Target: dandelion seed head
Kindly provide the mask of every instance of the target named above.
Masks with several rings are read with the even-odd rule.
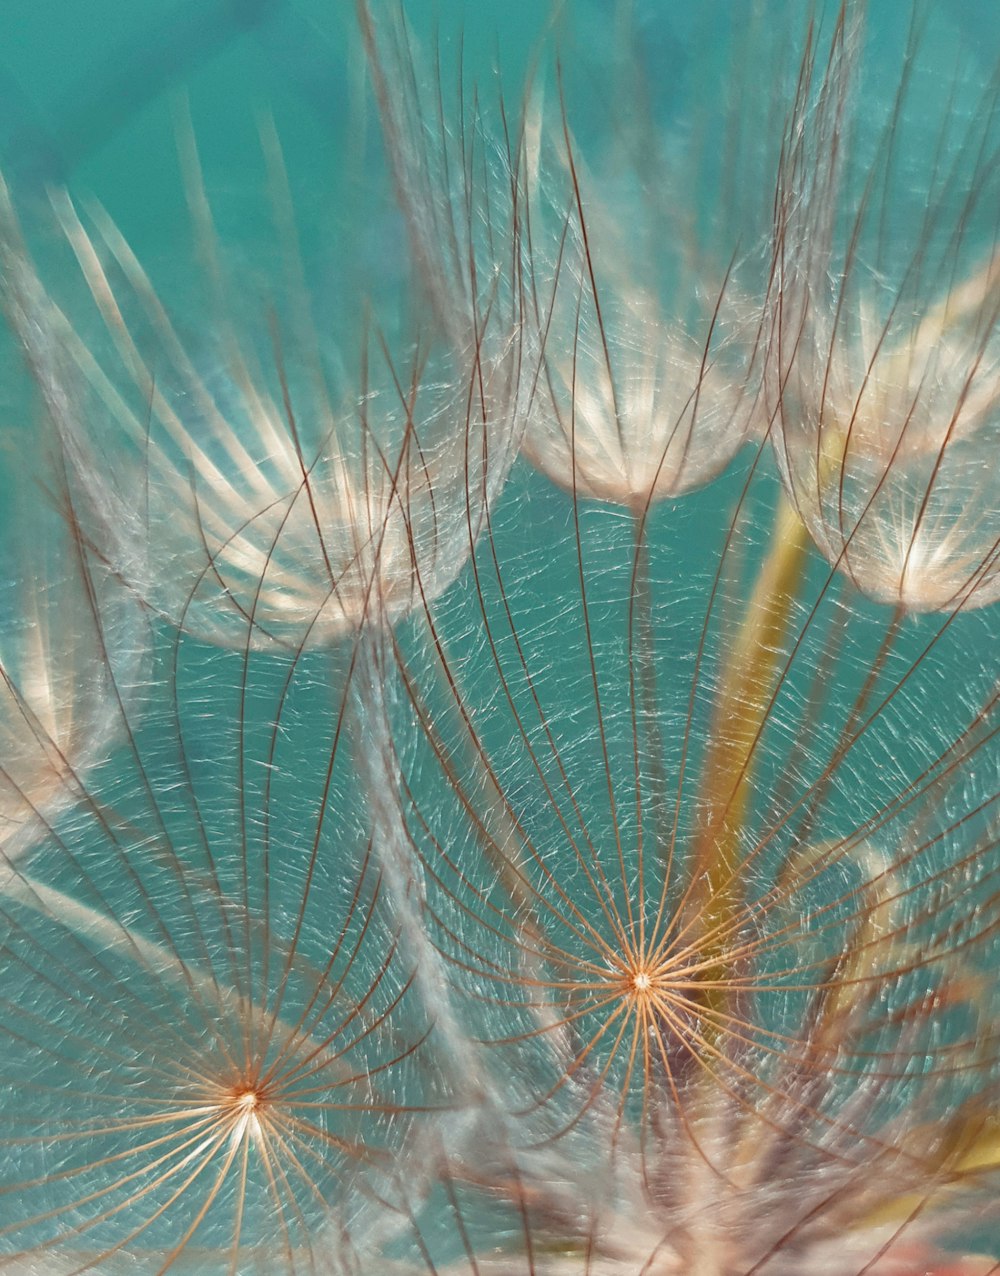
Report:
[[[0,1061],[0,1269],[225,1276],[248,1272],[477,1276],[911,1276],[995,1268],[959,1252],[992,1245],[997,1176],[1000,694],[989,615],[964,615],[994,594],[995,261],[968,243],[992,154],[969,122],[975,186],[958,221],[933,197],[915,249],[865,259],[891,213],[895,147],[906,113],[894,107],[867,208],[836,209],[862,0],[835,7],[803,33],[801,75],[770,74],[798,38],[781,0],[752,0],[730,43],[685,68],[697,101],[645,121],[617,88],[610,135],[577,133],[569,74],[554,121],[484,104],[456,106],[440,63],[425,75],[400,6],[357,0],[362,40],[437,356],[398,363],[371,332],[354,383],[342,394],[300,293],[260,338],[220,263],[199,174],[188,179],[217,327],[210,349],[188,339],[110,218],[54,196],[55,216],[100,321],[94,342],[40,280],[0,186],[0,291],[54,427],[103,704],[112,705],[116,755],[95,767],[75,742],[101,736],[79,699],[62,695],[53,651],[7,686],[32,750],[52,753],[66,804],[29,797],[39,839],[0,892],[3,1045]],[[105,638],[114,611],[98,571],[153,612],[154,673],[135,699]],[[612,60],[625,84],[641,65],[624,46]],[[512,465],[524,431],[526,459],[563,491]],[[841,220],[865,251],[837,252]]]
[[[531,418],[524,443],[525,455],[560,488],[632,508],[686,493],[709,482],[723,471],[750,434],[753,391],[741,382],[738,369],[727,365],[725,352],[714,351],[708,361],[696,338],[677,331],[679,322],[664,314],[655,315],[648,299],[630,306],[609,306],[606,301],[605,322],[614,327],[609,340],[613,367],[610,372],[592,334],[583,334],[570,356],[550,352],[547,361],[554,403]],[[731,330],[728,337],[734,350],[740,338]]]
[[[870,597],[915,612],[987,606],[999,596],[997,546],[1000,542],[994,470],[987,458],[998,428],[996,404],[979,400],[992,396],[993,374],[972,345],[949,358],[945,371],[937,365],[938,351],[920,358],[905,346],[886,350],[879,336],[856,358],[853,376],[845,373],[839,353],[827,355],[827,392],[818,412],[797,375],[790,379],[778,451],[801,514],[822,553]],[[800,375],[808,375],[809,358],[804,355]],[[908,363],[909,379],[901,380],[902,362]]]
[[[54,197],[58,219],[104,324],[104,337],[86,341],[46,292],[25,246],[7,190],[0,186],[0,237],[12,262],[9,311],[43,395],[85,523],[84,534],[145,605],[178,627],[226,647],[248,641],[258,648],[330,645],[370,624],[392,623],[445,590],[461,570],[517,452],[520,348],[514,332],[484,320],[431,370],[422,350],[398,368],[383,339],[376,359],[365,348],[358,357],[364,368],[343,391],[332,386],[330,366],[341,362],[308,325],[291,360],[286,358],[276,320],[265,365],[244,314],[229,294],[212,298],[220,329],[200,352],[184,343],[148,275],[115,225],[98,209],[90,231],[66,194]],[[169,351],[167,362],[155,368],[145,361],[147,344]]]
[[[951,101],[936,126],[937,161],[910,177],[925,204],[923,216],[887,244],[884,219],[913,193],[900,179],[914,148],[926,147],[912,99],[932,57],[918,34],[927,14],[913,26],[893,95],[866,119],[853,89],[857,31],[848,29],[812,106],[801,104],[782,176],[781,234],[777,262],[782,286],[776,335],[781,384],[772,439],[786,488],[822,554],[866,595],[906,611],[949,611],[990,606],[1000,595],[997,468],[992,464],[1000,418],[998,394],[996,207],[995,165],[984,157],[995,147],[1000,119],[993,87],[973,76],[967,88],[974,104]],[[956,204],[956,180],[965,194]]]
[[[644,38],[624,24],[608,57],[621,83],[607,101],[594,102],[585,54],[575,66],[560,66],[557,91],[537,103],[526,138],[525,203],[532,219],[533,323],[539,327],[544,369],[536,409],[528,419],[523,450],[532,462],[564,491],[638,509],[692,492],[719,476],[749,439],[759,438],[767,425],[760,393],[764,336],[760,318],[767,282],[769,211],[763,194],[781,142],[777,122],[750,77],[769,77],[777,89],[792,72],[759,7],[753,5],[738,30],[716,33],[714,50],[687,50],[682,69],[699,85],[699,130],[658,105],[660,84],[646,81]],[[587,133],[573,130],[574,106],[591,119]],[[724,174],[718,167],[719,153],[726,155]]]

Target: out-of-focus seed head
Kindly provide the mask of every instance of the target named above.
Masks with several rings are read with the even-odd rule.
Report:
[[[528,316],[544,349],[544,376],[525,438],[526,455],[565,490],[635,508],[700,487],[723,471],[743,444],[766,425],[760,393],[771,208],[784,113],[791,100],[797,62],[793,19],[783,38],[775,38],[773,18],[764,2],[748,5],[745,20],[723,35],[715,25],[702,45],[686,49],[668,95],[643,60],[642,36],[627,27],[614,54],[614,82],[603,83],[568,57],[549,99],[536,87],[525,143],[525,216],[531,247]],[[589,125],[582,139],[569,131],[574,106]]]
[[[9,199],[2,200],[7,307],[56,428],[70,476],[94,517],[83,526],[93,546],[144,603],[176,625],[222,645],[327,645],[372,623],[392,622],[443,591],[458,576],[516,452],[517,341],[508,330],[489,363],[483,349],[488,321],[433,372],[419,353],[409,373],[398,373],[384,344],[375,364],[376,384],[364,350],[358,376],[334,398],[316,335],[303,320],[307,333],[287,358],[277,326],[266,339],[267,353],[261,357],[228,290],[213,299],[221,328],[196,356],[181,339],[147,275],[115,226],[97,209],[95,235],[88,231],[66,196],[56,197],[56,213],[98,310],[103,329],[98,341],[86,342],[44,289],[22,243]],[[222,277],[208,229],[204,248]]]
[[[788,490],[821,552],[871,598],[910,611],[949,611],[988,605],[1000,597],[1000,489],[994,455],[1000,434],[997,174],[1000,122],[995,85],[971,71],[949,96],[946,113],[931,131],[919,98],[934,72],[933,13],[919,5],[904,58],[881,71],[889,96],[865,78],[858,29],[845,23],[839,45],[814,95],[805,92],[789,133],[778,218],[776,368],[780,409],[772,438]]]

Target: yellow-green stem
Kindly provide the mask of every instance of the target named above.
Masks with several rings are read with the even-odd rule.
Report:
[[[705,1000],[708,1006],[717,1010],[726,999],[721,990],[728,974],[724,953],[738,927],[737,920],[744,904],[744,882],[740,871],[743,837],[751,799],[757,744],[769,713],[780,670],[783,650],[806,565],[808,534],[790,501],[782,495],[776,512],[771,541],[732,646],[725,654],[702,771],[703,785],[700,797],[701,825],[694,844],[691,872],[691,903],[695,941],[711,963],[705,979],[709,985]]]

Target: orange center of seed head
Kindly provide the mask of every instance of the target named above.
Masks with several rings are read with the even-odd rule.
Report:
[[[652,985],[651,975],[644,969],[638,969],[633,976],[633,987],[636,993],[640,994],[644,994],[648,992]]]
[[[237,1144],[248,1138],[257,1143],[265,1134],[262,1125],[266,1126],[265,1110],[267,1101],[259,1091],[244,1086],[232,1089],[222,1105],[228,1115],[231,1136]]]

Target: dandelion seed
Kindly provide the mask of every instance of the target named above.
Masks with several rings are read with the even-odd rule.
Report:
[[[293,1271],[315,1269],[327,1249],[349,1262],[348,1223],[364,1213],[364,1193],[408,1154],[421,1113],[448,1106],[446,1079],[430,1080],[420,1069],[432,1026],[420,1011],[365,828],[365,795],[351,792],[344,727],[348,693],[309,730],[308,767],[292,741],[291,722],[313,675],[302,647],[289,656],[277,689],[255,680],[249,632],[229,691],[216,684],[211,707],[183,702],[198,658],[173,631],[166,631],[169,678],[143,688],[147,721],[141,721],[120,670],[105,662],[102,690],[125,744],[119,766],[72,777],[57,818],[49,805],[31,809],[39,828],[0,904],[0,944],[6,978],[2,1009],[4,1092],[19,1096],[0,1113],[0,1265],[62,1271]],[[263,731],[248,715],[249,701],[270,703]],[[98,606],[91,615],[102,652],[107,612]],[[80,564],[90,572],[90,553],[80,544]]]
[[[475,1197],[481,1158],[456,1150],[452,1207],[466,1239],[450,1253],[455,1272],[489,1270],[489,1245],[511,1247],[494,1270],[698,1273],[906,1272],[949,1266],[947,1244],[977,1219],[987,1237],[994,1154],[989,1122],[996,1059],[990,955],[997,925],[995,744],[997,691],[991,667],[969,676],[965,644],[989,641],[986,622],[970,632],[956,597],[936,624],[913,628],[864,605],[811,557],[795,511],[775,495],[764,452],[723,480],[730,511],[710,492],[685,497],[708,554],[704,572],[678,588],[671,530],[686,506],[621,515],[586,503],[582,482],[562,523],[529,480],[513,481],[471,560],[476,593],[427,613],[437,676],[397,633],[402,678],[426,745],[403,766],[410,838],[427,880],[426,924],[452,970],[452,994],[483,1047],[483,1068],[507,1101],[508,1119],[488,1187],[506,1182],[508,1211],[491,1230]],[[534,592],[518,579],[518,545],[535,543],[548,530],[546,578],[559,583],[558,600],[540,624]],[[854,24],[842,14],[832,33],[831,78],[853,57]],[[418,1212],[413,1226],[435,1267],[448,1270],[446,1245],[434,1250],[434,1220]],[[964,668],[962,701],[927,713],[939,685]],[[823,66],[826,54],[811,44],[805,64]]]
[[[989,459],[998,420],[997,280],[995,186],[998,111],[995,84],[952,95],[932,155],[913,176],[913,156],[928,151],[927,127],[914,102],[930,70],[933,47],[925,31],[930,13],[918,8],[893,98],[882,112],[858,116],[849,85],[850,59],[836,59],[813,109],[804,107],[787,151],[779,216],[781,411],[773,439],[787,487],[820,550],[861,590],[878,601],[914,611],[986,606],[999,597],[995,470]],[[923,208],[902,227],[899,220],[917,190]]]
[[[420,355],[402,380],[384,346],[382,386],[369,385],[368,355],[344,408],[334,408],[316,336],[295,297],[300,340],[294,369],[288,366],[277,330],[271,335],[273,372],[268,377],[232,320],[234,309],[223,281],[210,221],[202,227],[203,251],[217,289],[214,308],[221,316],[221,375],[207,373],[183,345],[143,268],[109,218],[96,210],[97,240],[88,232],[66,196],[56,196],[56,213],[105,325],[109,349],[94,353],[45,293],[21,240],[8,196],[2,196],[5,248],[11,263],[7,306],[62,442],[72,475],[100,522],[90,536],[100,552],[146,604],[175,624],[223,645],[241,644],[252,616],[255,645],[295,645],[306,632],[313,644],[329,644],[370,622],[399,618],[414,607],[417,568],[426,593],[437,594],[454,580],[467,556],[467,543],[505,480],[519,432],[517,341],[511,328],[494,335],[495,311],[437,378]],[[191,142],[192,204],[210,218]],[[140,352],[145,337],[157,352],[152,363]],[[125,280],[120,290],[112,281],[112,269]]]
[[[723,48],[688,52],[690,65],[677,70],[698,83],[700,119],[695,130],[685,118],[665,124],[656,118],[655,86],[645,81],[636,51],[626,46],[620,55],[620,90],[606,107],[595,141],[582,144],[571,134],[564,104],[562,124],[538,119],[528,133],[528,210],[532,249],[531,314],[545,349],[545,375],[539,406],[529,423],[524,450],[533,463],[564,489],[637,509],[702,485],[722,472],[747,439],[766,425],[759,396],[764,338],[761,319],[768,280],[769,185],[773,180],[781,121],[774,105],[792,68],[762,6],[754,4]],[[585,74],[560,73],[560,96],[585,86],[592,116],[597,93]],[[759,94],[760,80],[768,81],[774,97]]]

